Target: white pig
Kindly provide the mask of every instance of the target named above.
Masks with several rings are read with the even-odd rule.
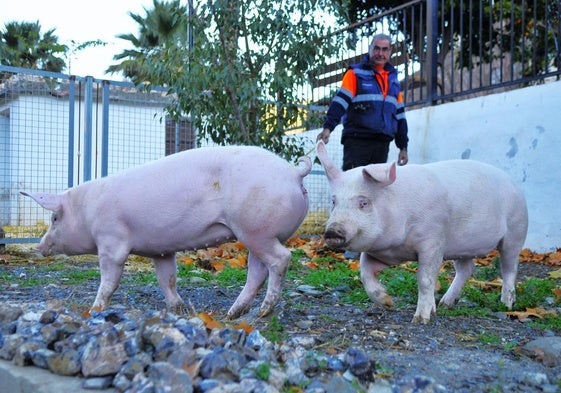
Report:
[[[68,255],[97,254],[99,258],[101,281],[92,309],[98,310],[106,308],[120,281],[127,256],[133,254],[153,258],[160,287],[165,297],[167,308],[176,312],[184,312],[184,303],[176,289],[176,251],[204,248],[237,239],[249,249],[247,282],[228,313],[228,318],[235,318],[248,311],[258,291],[268,277],[267,291],[259,311],[260,316],[268,314],[280,298],[282,286],[292,254],[283,244],[297,229],[307,214],[309,197],[301,182],[311,169],[311,159],[302,157],[298,166],[293,165],[267,150],[256,147],[231,146],[200,148],[182,152],[103,178],[87,182],[59,194],[21,192],[53,212],[49,229],[37,248],[45,256],[62,253]]]
[[[333,200],[333,204],[324,235],[329,246],[360,252],[360,268],[361,280],[370,299],[378,304],[390,307],[394,304],[377,277],[380,270],[404,261],[418,261],[418,302],[413,321],[427,323],[436,312],[435,287],[443,259],[454,259],[456,274],[452,284],[440,301],[442,305],[451,306],[458,300],[462,288],[472,271],[474,257],[485,255],[495,248],[500,252],[503,283],[501,301],[510,309],[515,301],[515,286],[519,255],[527,234],[528,216],[525,198],[519,187],[502,171],[492,166],[472,160],[453,160],[421,165],[409,165],[397,168],[395,163],[367,165],[343,172],[337,168],[328,156],[324,144],[320,141],[317,146],[318,156],[327,174]]]

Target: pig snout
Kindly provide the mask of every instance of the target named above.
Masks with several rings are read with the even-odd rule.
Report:
[[[328,246],[336,248],[341,248],[347,246],[347,239],[346,232],[343,226],[339,224],[332,224],[327,227],[324,236],[325,241]]]
[[[48,239],[44,237],[36,248],[35,250],[45,257],[54,255],[55,253],[53,250],[52,243]]]

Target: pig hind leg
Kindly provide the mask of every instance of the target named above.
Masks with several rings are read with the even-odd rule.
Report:
[[[511,309],[516,299],[516,279],[518,270],[519,258],[519,254],[522,247],[517,244],[511,244],[507,241],[503,240],[498,248],[500,254],[500,258],[502,282],[501,302],[509,309]]]
[[[262,240],[244,243],[249,250],[248,271],[246,283],[238,297],[228,312],[228,318],[236,318],[249,310],[252,302],[255,298],[257,293],[268,277],[268,285],[266,294],[259,311],[259,316],[264,316],[270,313],[272,309],[278,302],[280,298],[284,280],[290,261],[291,254],[289,250],[284,247],[278,239],[274,238],[269,241]]]
[[[443,297],[442,297],[438,305],[444,305],[449,307],[454,305],[457,301],[461,293],[461,291],[467,280],[471,275],[473,270],[474,264],[473,259],[468,258],[462,259],[454,260],[455,274],[454,280]]]
[[[161,257],[153,258],[155,269],[160,287],[166,300],[166,305],[168,310],[177,314],[181,314],[185,313],[185,304],[177,292],[176,284],[177,282],[177,276],[176,253],[171,254]]]

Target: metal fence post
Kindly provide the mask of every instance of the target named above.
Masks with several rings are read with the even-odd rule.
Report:
[[[427,0],[427,46],[427,65],[429,74],[427,84],[427,103],[430,105],[435,105],[437,100],[437,69],[438,65],[437,56],[438,30],[438,7],[437,0]]]
[[[68,130],[68,177],[67,182],[68,188],[72,188],[74,184],[74,167],[75,135],[75,116],[76,94],[76,76],[70,76],[69,81],[69,96],[68,103],[69,107]]]
[[[110,90],[109,91],[110,82],[106,80],[103,81],[102,116],[102,136],[101,159],[101,176],[104,177],[108,175],[108,165],[109,143],[109,114],[110,108],[109,104]]]
[[[93,128],[92,124],[93,116],[93,77],[87,76],[85,79],[85,89],[84,128],[84,144],[83,181],[85,182],[91,180],[92,162],[92,141],[93,137],[92,132]]]

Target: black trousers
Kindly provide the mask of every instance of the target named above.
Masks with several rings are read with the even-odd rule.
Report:
[[[388,156],[390,140],[380,139],[365,139],[348,137],[344,139],[343,156],[343,171],[345,171],[356,167],[379,163],[386,163]]]

